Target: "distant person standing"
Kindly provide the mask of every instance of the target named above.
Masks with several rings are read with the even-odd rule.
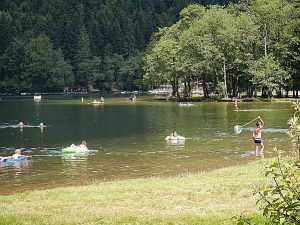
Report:
[[[100,99],[101,104],[102,103],[104,103],[104,98],[102,96]]]
[[[38,125],[37,126],[38,128],[43,129],[45,126],[42,122]]]
[[[234,101],[235,109],[238,110],[239,109],[238,106],[238,100],[236,96],[234,99]]]
[[[262,131],[261,131],[264,125],[264,121],[262,120],[260,116],[258,117],[259,121],[256,122],[256,127],[254,131],[253,132],[253,138],[255,145],[256,154],[258,154],[259,149],[260,150],[262,154],[264,150],[264,145],[262,139]]]

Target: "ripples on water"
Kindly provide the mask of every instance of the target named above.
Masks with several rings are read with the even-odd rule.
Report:
[[[262,131],[264,133],[287,133],[288,131],[288,129],[280,128],[263,128]],[[251,127],[249,128],[243,128],[243,130],[248,131],[254,132],[252,131],[256,128],[255,127]]]
[[[267,152],[271,151],[275,145],[284,149],[288,149],[286,133],[287,129],[281,128],[286,126],[286,121],[289,116],[283,107],[289,108],[288,103],[277,110],[278,105],[263,104],[259,105],[250,103],[242,106],[262,107],[259,109],[246,109],[235,112],[232,104],[222,103],[196,103],[191,107],[178,107],[177,103],[163,103],[143,101],[132,104],[123,99],[108,99],[103,107],[93,107],[78,100],[69,100],[65,103],[58,100],[45,100],[37,104],[30,101],[18,102],[7,102],[7,112],[3,113],[0,106],[1,119],[0,124],[0,155],[5,156],[13,154],[16,147],[22,147],[23,154],[33,156],[32,160],[9,165],[4,163],[0,165],[1,190],[0,194],[6,194],[36,188],[44,188],[65,185],[76,185],[87,184],[92,181],[126,178],[174,175],[187,172],[195,172],[233,165],[256,159],[252,137],[253,127],[244,128],[242,134],[234,135],[233,128],[235,124],[249,121],[257,116],[257,112],[261,110],[261,116],[269,126],[262,130]],[[61,149],[73,143],[77,144],[86,139],[90,150],[87,154],[62,154]],[[175,130],[187,139],[183,142],[167,142],[163,139]],[[20,119],[28,125],[21,132],[17,129],[11,129]],[[30,129],[41,120],[48,126],[41,133],[39,129]],[[19,107],[23,110],[15,112],[14,107]]]

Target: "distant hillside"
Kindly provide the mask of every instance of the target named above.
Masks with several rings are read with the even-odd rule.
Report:
[[[146,48],[153,33],[157,31],[159,27],[169,26],[177,20],[180,10],[191,3],[199,3],[203,5],[214,4],[224,5],[231,1],[213,0],[201,0],[195,1],[189,0],[52,0],[1,0],[0,5],[0,34],[1,38],[0,47],[0,92],[41,91],[61,91],[64,87],[77,85],[86,87],[91,85],[102,90],[109,90],[113,87],[121,89],[136,89],[141,88],[141,55]]]

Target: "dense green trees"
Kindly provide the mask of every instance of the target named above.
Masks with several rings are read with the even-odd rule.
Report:
[[[71,66],[65,61],[63,56],[61,50],[54,50],[53,46],[48,37],[44,35],[41,35],[36,38],[31,40],[25,47],[25,54],[23,66],[21,91],[31,90],[35,92],[58,90],[73,82],[73,75]]]
[[[209,90],[223,96],[235,96],[243,91],[252,96],[259,88],[264,96],[271,96],[274,90],[291,87],[290,83],[294,83],[294,90],[297,85],[299,74],[299,24],[298,1],[276,0],[266,1],[254,0],[242,1],[238,4],[232,4],[227,7],[213,6],[205,9],[199,5],[191,5],[182,11],[179,21],[171,26],[160,30],[157,34],[157,38],[145,58],[146,80],[150,83],[164,83],[166,80],[173,85],[173,95],[179,96],[177,84],[184,83],[184,97],[188,96],[191,89],[189,84],[197,79],[202,81],[205,96],[209,95]],[[185,21],[189,21],[187,27]]]
[[[299,0],[244,0],[240,1],[210,0],[148,0],[142,1],[136,0],[106,1],[92,0],[42,0],[38,1],[28,0],[2,0],[0,6],[0,92],[17,93],[21,92],[46,91],[51,92],[62,91],[67,87],[80,86],[90,90],[97,89],[108,91],[117,89],[136,90],[162,84],[171,84],[173,88],[173,95],[179,97],[182,92],[184,97],[189,97],[196,81],[202,81],[205,96],[213,92],[223,96],[235,96],[242,92],[247,92],[250,97],[262,88],[263,95],[270,95],[273,90],[293,90],[297,97],[300,84],[300,58],[299,37],[300,23]],[[208,4],[217,4],[208,8]],[[178,91],[183,87],[184,92]]]
[[[108,90],[124,88],[132,90],[142,88],[143,64],[141,56],[145,50],[152,35],[158,28],[167,26],[175,22],[181,9],[194,0],[177,0],[173,1],[157,0],[123,0],[119,1],[106,0],[102,1],[96,0],[2,0],[0,6],[0,92],[10,92],[17,93],[23,91],[61,91],[67,86],[79,86],[87,88],[91,87],[103,90]]]

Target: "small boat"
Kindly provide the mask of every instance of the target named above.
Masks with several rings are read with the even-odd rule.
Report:
[[[8,157],[6,158],[7,157],[0,159],[1,164],[2,163],[12,163],[22,161],[27,160],[27,156],[22,155],[17,158],[10,158]]]
[[[68,147],[62,149],[62,153],[76,153],[87,152],[89,151],[87,147],[86,146],[81,144],[82,145],[75,146],[77,145],[72,145]]]
[[[89,104],[97,105],[104,104],[104,102],[95,100],[93,101]]]
[[[182,107],[190,107],[195,105],[191,103],[190,103],[179,103],[179,106]]]
[[[40,95],[34,95],[34,100],[36,101],[40,101],[42,98],[42,96]]]

